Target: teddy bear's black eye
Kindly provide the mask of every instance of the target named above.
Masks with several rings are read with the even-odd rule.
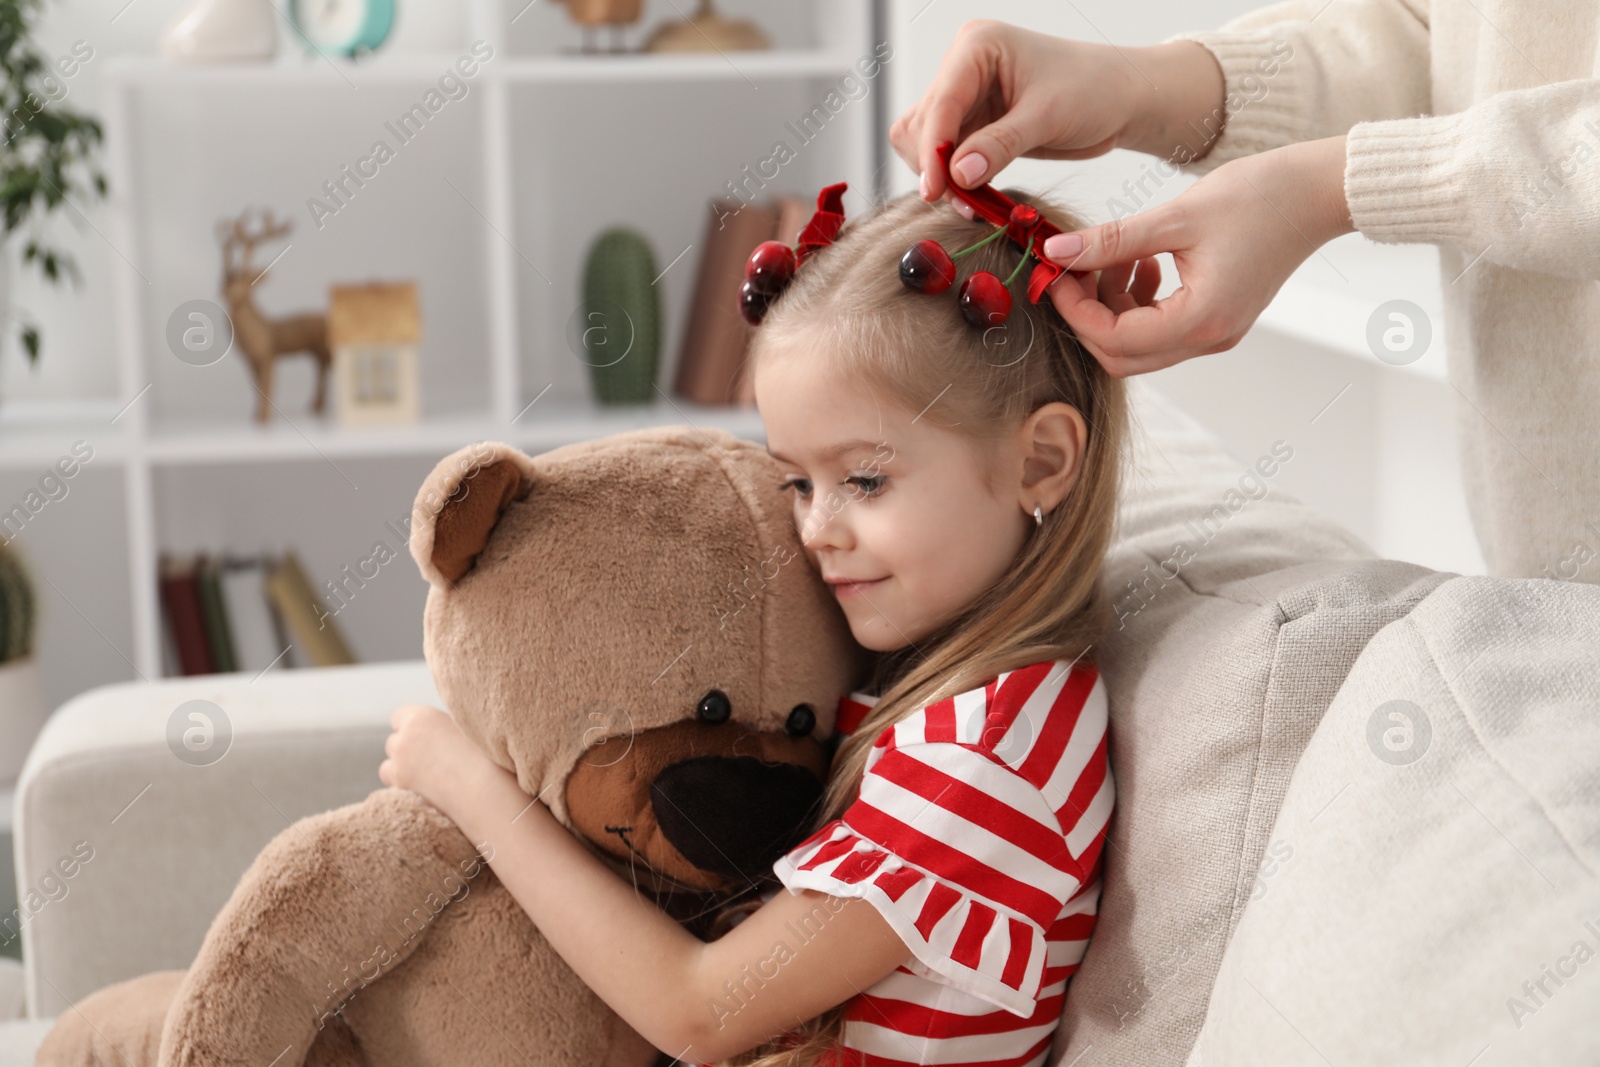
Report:
[[[722,691],[714,689],[708,692],[700,701],[697,707],[697,716],[703,721],[715,724],[726,722],[731,716],[731,704],[728,698]]]
[[[816,717],[813,707],[805,702],[795,706],[788,717],[785,726],[786,733],[791,737],[798,738],[810,735],[816,726]]]

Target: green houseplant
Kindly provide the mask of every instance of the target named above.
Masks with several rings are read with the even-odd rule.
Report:
[[[36,596],[32,580],[21,558],[10,544],[0,540],[0,800],[9,801],[25,758],[48,717],[48,708],[34,646]],[[0,917],[10,917],[17,906],[14,872],[10,861],[13,844],[9,811],[0,811],[0,892]],[[20,958],[20,937],[0,926],[0,957]]]
[[[69,254],[43,241],[38,222],[65,203],[73,204],[86,193],[104,197],[108,185],[94,158],[104,136],[98,120],[63,104],[67,96],[64,62],[75,72],[77,63],[93,55],[92,50],[51,62],[40,53],[30,36],[45,0],[0,0],[0,208],[5,226],[0,241],[8,240],[16,229],[28,227],[21,253],[23,264],[35,267],[49,283],[59,283],[64,275],[77,282],[77,268]],[[31,365],[37,363],[41,338],[37,325],[21,321],[18,336]],[[0,303],[0,315],[10,315],[8,298]]]
[[[0,788],[16,780],[25,757],[47,716],[37,659],[34,654],[37,598],[33,580],[25,563],[13,546],[0,540]]]

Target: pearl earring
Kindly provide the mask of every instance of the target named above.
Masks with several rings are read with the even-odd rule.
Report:
[[[1040,506],[1036,505],[1033,511],[1033,516],[1037,527],[1042,526],[1043,518],[1042,510]]]

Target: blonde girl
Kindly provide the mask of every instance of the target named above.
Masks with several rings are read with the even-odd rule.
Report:
[[[880,654],[872,690],[842,702],[840,744],[815,833],[774,865],[780,889],[718,941],[700,943],[600,863],[537,802],[530,809],[514,778],[465,740],[445,713],[412,705],[397,712],[380,775],[387,784],[417,790],[493,851],[492,867],[554,947],[589,986],[645,1038],[686,1064],[1037,1064],[1047,1059],[1067,987],[1093,928],[1113,786],[1106,751],[1106,700],[1091,653],[1103,615],[1095,584],[1111,535],[1126,415],[1122,390],[1079,345],[1048,301],[1031,304],[1020,290],[1003,325],[969,326],[955,299],[963,279],[979,271],[1025,278],[1020,247],[948,208],[905,196],[846,226],[835,242],[808,255],[754,333],[751,370],[771,453],[782,467],[808,559],[834,591],[858,642]],[[908,289],[897,276],[902,252],[924,238],[957,253],[955,285],[939,294]],[[1065,231],[1080,221],[1016,192]]]

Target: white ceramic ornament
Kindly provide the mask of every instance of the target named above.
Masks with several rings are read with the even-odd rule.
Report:
[[[265,60],[271,59],[276,52],[278,40],[277,15],[270,0],[198,0],[167,30],[162,39],[162,54],[169,63],[180,64]]]

